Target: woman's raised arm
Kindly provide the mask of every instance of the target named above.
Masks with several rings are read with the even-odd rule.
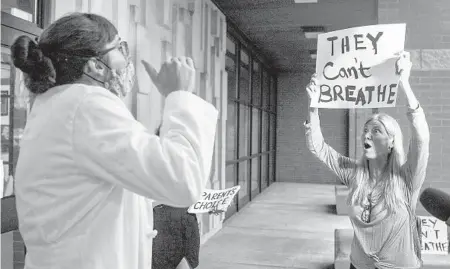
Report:
[[[424,112],[410,86],[409,79],[412,65],[409,53],[404,51],[397,62],[397,69],[400,74],[400,85],[406,97],[406,101],[408,108],[407,116],[411,125],[411,136],[407,158],[405,165],[405,169],[409,179],[411,180],[412,190],[416,191],[420,189],[425,179],[427,164],[428,164],[430,135],[429,128]]]
[[[357,165],[355,160],[342,155],[335,150],[325,142],[321,131],[319,114],[318,112],[318,108],[312,108],[309,103],[308,115],[308,119],[305,123],[305,133],[308,149],[321,161],[338,176],[342,183],[349,186],[350,182],[353,177]],[[314,99],[319,92],[318,82],[314,74],[306,89],[309,97],[310,104],[313,97]]]

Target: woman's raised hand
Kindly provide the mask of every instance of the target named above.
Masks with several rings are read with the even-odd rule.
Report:
[[[311,100],[316,99],[317,99],[319,92],[319,88],[318,90],[319,85],[318,83],[317,74],[313,74],[311,78],[310,82],[306,87],[306,91],[307,91],[310,103],[311,105]]]
[[[410,57],[410,53],[406,51],[404,51],[400,53],[400,57],[397,61],[396,66],[396,70],[397,74],[400,74],[400,83],[403,85],[409,82],[410,72],[411,74],[412,63]]]

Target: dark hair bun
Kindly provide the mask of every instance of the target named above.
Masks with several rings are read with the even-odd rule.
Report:
[[[56,72],[51,59],[44,55],[42,51],[34,41],[29,36],[20,36],[15,41],[11,47],[11,52],[13,64],[23,72],[28,75],[27,82],[27,86],[30,91],[34,93],[42,93],[55,84],[56,76]]]

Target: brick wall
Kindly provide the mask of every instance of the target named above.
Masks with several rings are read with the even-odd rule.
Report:
[[[430,156],[426,180],[423,187],[444,188],[450,192],[450,178],[446,175],[450,170],[450,146],[447,138],[450,134],[450,0],[379,0],[379,23],[386,23],[407,22],[407,34],[405,48],[412,53],[414,66],[411,78],[411,85],[426,114],[431,133]],[[405,114],[405,97],[401,94],[398,100],[398,107],[391,109],[381,109],[398,119],[402,127],[405,139],[405,147],[410,135]],[[424,211],[419,202],[418,213],[422,214]]]
[[[280,74],[278,78],[278,98],[279,102],[277,118],[277,172],[276,177],[278,182],[290,182],[313,183],[335,184],[338,182],[336,176],[330,171],[324,167],[322,163],[315,158],[313,156],[307,148],[305,139],[303,122],[305,121],[308,111],[308,98],[305,87],[308,84],[313,71],[297,74]],[[348,110],[329,110],[323,109],[318,111],[320,111],[322,131],[325,138],[328,143],[339,152],[346,155],[348,154]]]

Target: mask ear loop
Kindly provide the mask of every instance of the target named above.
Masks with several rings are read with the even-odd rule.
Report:
[[[84,74],[95,81],[101,84],[105,87],[106,82],[105,81],[101,81],[97,79],[83,71],[83,75]],[[100,59],[96,58],[95,59],[104,65],[109,69],[111,70],[111,68]]]

